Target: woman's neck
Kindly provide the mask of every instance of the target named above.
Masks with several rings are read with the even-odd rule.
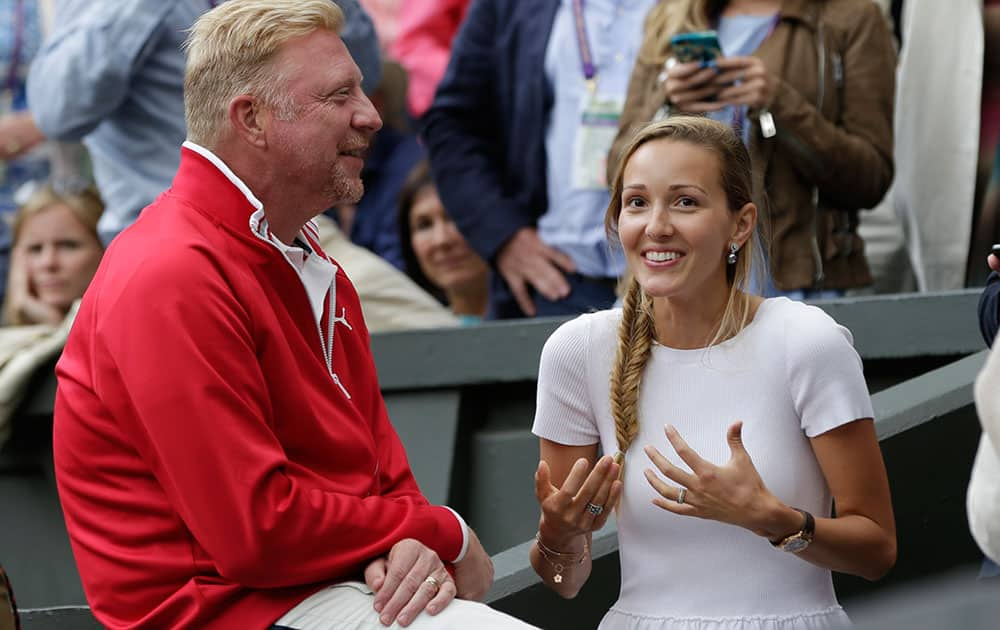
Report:
[[[468,315],[480,317],[485,317],[488,306],[488,285],[482,282],[482,286],[466,287],[461,287],[445,294],[449,307],[454,314],[459,316]]]
[[[693,349],[705,347],[713,337],[720,323],[728,298],[728,294],[709,297],[700,295],[693,298],[677,297],[654,299],[653,308],[656,331],[656,341],[662,345],[677,349]]]
[[[771,15],[779,11],[782,3],[781,0],[731,0],[723,10],[721,15],[725,16],[738,15]]]

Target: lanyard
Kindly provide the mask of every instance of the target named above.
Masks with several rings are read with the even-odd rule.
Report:
[[[596,67],[594,63],[589,39],[584,18],[584,0],[573,0],[572,4],[578,45],[581,61],[582,70],[585,81],[590,92],[594,94],[596,90],[596,82],[594,78],[596,75]]]
[[[18,74],[18,69],[24,43],[25,19],[24,0],[17,0],[15,14],[15,30],[13,47],[11,53],[10,65],[5,87],[8,92],[13,94],[17,84]]]

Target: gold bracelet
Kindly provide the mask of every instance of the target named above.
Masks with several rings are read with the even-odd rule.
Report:
[[[552,567],[554,571],[553,582],[559,585],[563,580],[562,573],[565,569],[567,565],[578,565],[583,563],[584,559],[588,556],[589,548],[585,537],[583,550],[579,552],[562,552],[556,551],[548,547],[541,542],[540,532],[536,532],[535,540],[538,548],[541,555]]]

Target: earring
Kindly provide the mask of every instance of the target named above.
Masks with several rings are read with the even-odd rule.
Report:
[[[738,244],[734,242],[730,244],[730,252],[726,257],[728,265],[734,265],[737,261],[737,253],[739,249]]]

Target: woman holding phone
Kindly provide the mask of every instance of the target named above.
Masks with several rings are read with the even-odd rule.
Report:
[[[652,120],[679,113],[701,113],[732,126],[750,150],[755,200],[767,191],[771,206],[762,206],[762,224],[770,233],[768,293],[798,298],[832,297],[871,283],[862,240],[857,233],[858,211],[878,204],[892,181],[892,122],[896,57],[892,37],[880,9],[870,0],[674,0],[660,3],[647,15],[642,46],[632,75],[618,135],[607,162],[610,172],[635,129]],[[678,62],[671,42],[674,35],[714,29],[723,54],[710,61]]]
[[[530,562],[549,587],[564,597],[574,597],[590,575],[590,538],[616,509],[622,582],[619,599],[602,620],[600,630],[814,630],[844,627],[847,619],[833,592],[831,569],[877,580],[896,562],[895,528],[887,478],[874,428],[872,406],[850,333],[818,308],[781,297],[763,299],[748,290],[754,252],[760,248],[747,149],[728,125],[698,117],[678,116],[647,125],[625,149],[606,216],[607,231],[621,243],[631,276],[622,308],[583,315],[562,325],[546,342],[540,362],[534,432],[541,440],[535,492],[542,512]]]

